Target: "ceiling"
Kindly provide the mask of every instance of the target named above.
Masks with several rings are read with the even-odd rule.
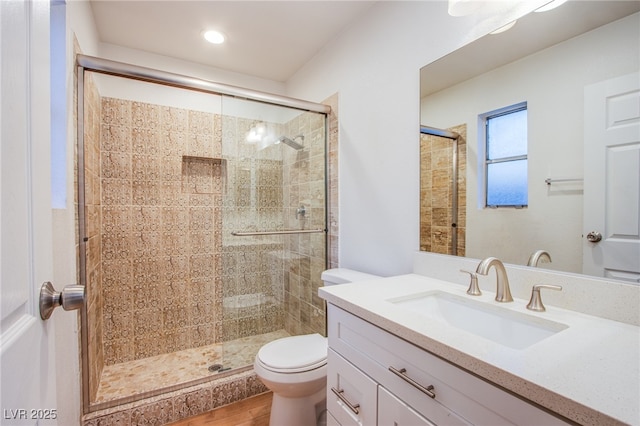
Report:
[[[90,0],[100,42],[141,50],[279,82],[285,82],[332,39],[376,2],[369,1],[215,1],[159,0],[155,1]],[[213,45],[203,40],[202,33],[209,29],[215,29],[224,33],[228,41],[221,45]]]
[[[421,71],[421,98],[428,95],[539,51],[611,22],[640,11],[640,1],[590,0],[571,0],[556,9],[541,13],[531,13],[517,21],[514,27],[505,32],[494,35],[488,35],[424,67]]]

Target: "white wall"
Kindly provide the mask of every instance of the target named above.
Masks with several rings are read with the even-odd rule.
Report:
[[[196,91],[120,77],[96,73],[92,73],[98,89],[100,96],[143,102],[172,107],[225,115],[275,123],[284,123],[288,122],[298,115],[303,114],[300,110],[268,104]]]
[[[67,138],[64,155],[66,164],[54,164],[53,167],[66,167],[63,177],[66,188],[66,198],[63,206],[58,206],[53,212],[53,239],[55,246],[53,252],[55,286],[59,290],[66,285],[77,283],[75,211],[74,196],[76,189],[74,183],[75,143],[75,121],[73,91],[74,87],[74,79],[73,70],[75,66],[73,54],[74,45],[73,36],[76,35],[83,52],[89,54],[96,54],[97,40],[91,11],[87,2],[74,1],[54,4],[52,8],[65,8],[66,34],[65,38],[66,60],[65,90],[66,94],[66,117],[57,117],[65,121]],[[56,378],[58,418],[56,422],[60,425],[74,425],[80,423],[81,409],[81,389],[79,339],[79,315],[75,312],[60,311],[54,314],[56,341],[55,347],[56,359]]]
[[[640,51],[638,33],[639,14],[635,14],[512,63],[422,99],[422,124],[444,128],[467,123],[467,232],[466,241],[467,255],[476,258],[496,256],[509,263],[524,264],[532,252],[539,248],[551,251],[553,262],[545,267],[578,273],[582,272],[582,183],[569,183],[547,186],[544,182],[546,178],[581,178],[583,174],[583,93],[586,85],[638,70]],[[484,209],[478,207],[478,115],[524,101],[528,101],[529,143],[529,207],[525,209]]]
[[[285,88],[283,83],[264,79],[224,70],[182,60],[105,43],[100,43],[97,52],[94,56],[98,56],[102,58],[132,64],[183,75],[205,79],[215,82],[276,94],[283,94]]]
[[[419,71],[422,66],[503,25],[544,3],[534,1],[490,18],[483,16],[453,18],[448,15],[446,1],[424,1],[420,2],[381,2],[374,5],[367,14],[329,44],[287,83],[287,95],[317,101],[339,92],[339,193],[340,265],[382,275],[391,275],[410,272],[413,254],[419,247]]]

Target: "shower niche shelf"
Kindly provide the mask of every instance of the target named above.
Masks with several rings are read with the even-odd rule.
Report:
[[[222,194],[225,187],[227,163],[226,159],[220,158],[198,156],[182,155],[182,192],[189,194]]]

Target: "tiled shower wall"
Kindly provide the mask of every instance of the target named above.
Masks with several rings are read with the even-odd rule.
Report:
[[[331,107],[331,110],[327,117],[327,154],[327,174],[326,178],[328,183],[327,188],[328,208],[328,212],[326,225],[328,229],[328,239],[327,262],[329,268],[339,268],[339,210],[338,169],[339,165],[338,144],[339,140],[338,109],[338,101],[339,97],[337,93],[321,102]]]
[[[228,190],[224,197],[225,219],[222,232],[227,237],[234,231],[264,231],[286,229],[325,229],[325,123],[322,115],[304,112],[285,124],[274,125],[277,134],[293,139],[300,134],[305,137],[295,139],[305,147],[300,151],[283,144],[271,146],[259,151],[254,146],[244,143],[244,136],[255,121],[224,116],[223,153],[239,160],[230,164]],[[317,288],[322,284],[320,276],[325,267],[325,233],[284,236],[246,237],[229,237],[225,244],[223,256],[223,274],[235,274],[224,279],[224,299],[245,294],[266,296],[268,302],[261,306],[262,315],[245,318],[236,328],[242,332],[237,337],[268,332],[282,328],[291,334],[310,333],[325,333],[325,317],[324,300],[317,298]],[[305,205],[306,215],[296,217],[296,211],[301,205]],[[233,326],[225,329],[233,330]]]
[[[215,342],[220,338],[221,314],[220,257],[222,240],[220,233],[221,209],[222,171],[220,118],[212,114],[109,98],[102,98],[101,149],[102,302],[104,311],[104,360],[106,365],[138,359]]]
[[[305,134],[303,150],[286,149],[284,160],[285,226],[290,229],[325,229],[325,219],[325,123],[322,115],[307,113],[298,116],[284,126],[286,134],[291,138]],[[322,286],[321,274],[325,267],[326,233],[312,233],[287,236],[286,251],[289,257],[289,266],[284,270],[285,298],[285,329],[291,334],[326,333],[324,300],[318,297],[318,288]],[[303,206],[305,210],[304,216],[296,215],[297,210]]]
[[[85,150],[84,161],[85,199],[86,235],[87,240],[85,243],[87,248],[86,265],[86,281],[88,301],[87,310],[88,330],[92,330],[88,336],[88,350],[91,355],[91,361],[89,365],[90,387],[89,391],[92,399],[96,395],[104,363],[103,336],[103,310],[101,264],[101,220],[100,177],[100,131],[101,101],[94,81],[91,75],[86,75],[84,90],[84,132]]]
[[[466,213],[466,124],[448,129],[459,134],[458,145],[458,216],[456,222],[457,228],[450,226],[453,221],[452,214],[452,165],[453,157],[452,140],[443,137],[421,134],[420,139],[420,192],[420,250],[445,254],[450,254],[451,241],[453,232],[457,232],[457,255],[465,256]]]

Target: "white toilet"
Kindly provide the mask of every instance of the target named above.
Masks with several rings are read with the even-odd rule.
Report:
[[[270,421],[270,426],[315,426],[326,408],[327,354],[327,338],[317,334],[293,336],[280,339],[268,343],[261,348],[255,358],[254,369],[260,379],[273,393]],[[338,268],[325,271],[321,275],[325,286],[379,278],[378,276],[342,268]]]

